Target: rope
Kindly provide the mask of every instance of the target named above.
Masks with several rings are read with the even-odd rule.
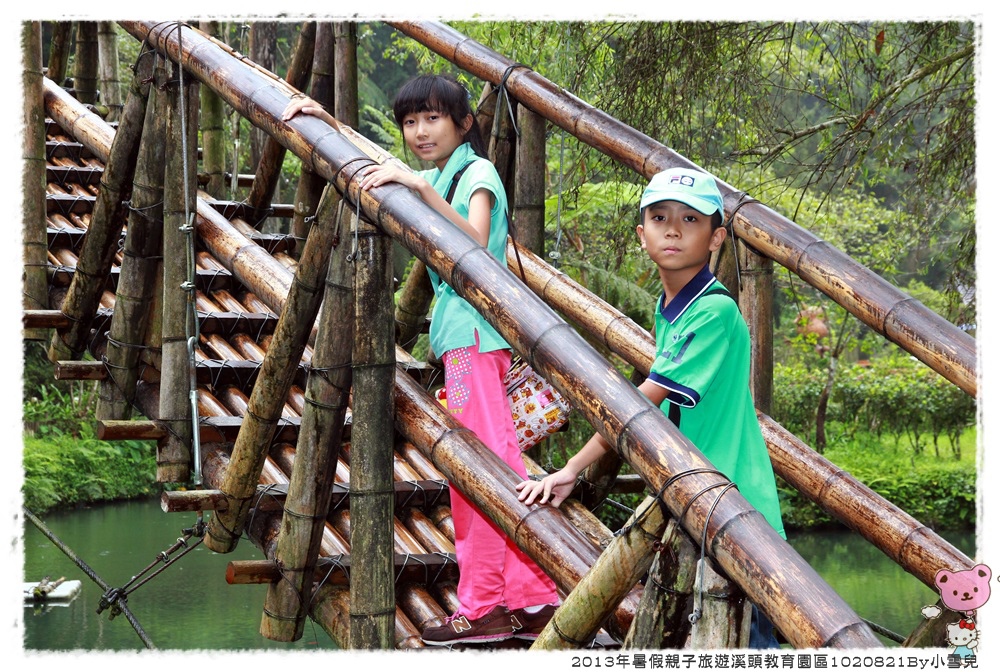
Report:
[[[31,511],[27,508],[22,506],[22,510],[29,521],[60,550],[70,559],[90,578],[100,587],[107,592],[111,587],[66,545],[52,533],[42,521]],[[156,649],[151,641],[128,608],[125,599],[116,602],[116,609],[118,613],[122,613],[135,630],[147,649]]]

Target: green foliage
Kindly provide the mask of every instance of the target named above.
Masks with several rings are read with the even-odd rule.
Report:
[[[858,432],[853,438],[840,441],[827,451],[826,457],[891,503],[930,528],[941,530],[974,529],[976,521],[976,474],[974,450],[965,450],[962,460],[941,460],[927,453],[916,456],[888,441],[866,432]],[[809,529],[840,525],[820,507],[797,493],[782,480],[778,479],[783,519],[787,529]],[[969,448],[974,448],[976,433],[975,428],[967,428],[960,439]]]
[[[79,437],[66,434],[54,434],[44,437],[25,436],[23,455],[24,481],[22,487],[25,506],[38,513],[60,506],[145,496],[156,492],[156,468],[154,450],[140,441],[107,442],[85,435]]]
[[[917,456],[932,444],[936,458],[941,456],[942,439],[946,439],[951,456],[956,460],[961,458],[960,435],[976,423],[976,400],[924,365],[907,356],[874,358],[868,366],[855,365],[845,368],[836,381],[828,410],[828,421],[839,423],[841,430],[853,436],[869,432],[877,438],[885,436],[898,445],[902,442]],[[816,420],[816,404],[826,373],[795,364],[777,363],[774,370],[774,389],[772,418],[807,442]]]

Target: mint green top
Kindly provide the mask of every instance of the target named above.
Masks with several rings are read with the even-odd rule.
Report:
[[[506,216],[507,208],[506,193],[499,176],[492,163],[474,153],[469,143],[464,143],[455,150],[442,171],[436,168],[417,173],[428,181],[439,195],[446,199],[455,173],[468,165],[457,186],[452,201],[452,206],[464,218],[468,219],[469,204],[472,194],[479,189],[487,189],[493,196],[490,230],[487,247],[488,251],[505,267],[508,229]],[[511,348],[499,333],[466,300],[461,297],[432,270],[427,268],[436,297],[430,325],[430,343],[435,354],[440,357],[450,350],[475,345],[477,331],[479,335],[480,353]]]
[[[748,329],[732,296],[715,292],[726,289],[715,278],[706,265],[665,307],[661,293],[655,316],[656,354],[648,379],[666,389],[668,394],[660,407],[677,425],[682,434],[694,444],[713,465],[735,484],[746,500],[761,513],[774,529],[785,538],[774,473],[761,431],[749,387],[750,361],[750,342]]]

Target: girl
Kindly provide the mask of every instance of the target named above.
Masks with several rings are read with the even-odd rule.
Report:
[[[410,151],[436,168],[414,173],[391,165],[372,165],[360,180],[364,190],[391,182],[401,183],[416,192],[422,200],[482,244],[506,267],[507,207],[505,190],[492,163],[485,159],[485,145],[474,121],[467,91],[454,79],[441,75],[423,75],[407,82],[393,102],[394,115]],[[554,582],[459,491],[451,487],[451,502],[459,574],[458,593],[460,608],[440,626],[425,628],[421,638],[429,645],[498,641],[513,637],[534,640],[551,617],[559,600]],[[528,477],[521,458],[503,378],[511,363],[511,347],[475,309],[428,268],[436,298],[430,329],[431,349],[442,354],[449,411],[524,479]],[[283,115],[286,120],[300,112],[334,120],[310,99],[293,99]],[[462,171],[450,204],[447,199],[455,176]]]

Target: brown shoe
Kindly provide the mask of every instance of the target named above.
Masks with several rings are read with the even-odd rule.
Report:
[[[557,608],[555,605],[546,605],[538,611],[534,613],[527,612],[523,609],[516,609],[511,612],[511,618],[515,638],[525,640],[533,641],[537,639],[554,614]]]
[[[506,640],[513,636],[512,620],[510,612],[504,605],[498,605],[488,613],[479,619],[469,619],[460,613],[449,616],[441,626],[430,627],[424,630],[421,638],[424,643],[434,646],[444,646],[461,643],[485,643]]]

